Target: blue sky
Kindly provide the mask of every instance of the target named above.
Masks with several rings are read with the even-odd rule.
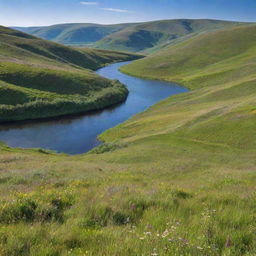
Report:
[[[7,26],[32,26],[56,24],[63,23],[84,22],[108,24],[130,22],[144,21],[164,19],[189,18],[207,18],[228,20],[251,21],[256,21],[256,0],[87,0],[0,0],[0,24]]]

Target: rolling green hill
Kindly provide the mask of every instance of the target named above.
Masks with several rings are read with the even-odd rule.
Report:
[[[208,32],[214,30],[240,25],[241,23],[237,22],[233,22],[214,20],[194,20],[183,19],[179,20],[167,20],[147,22],[130,27],[109,35],[104,38],[98,42],[95,43],[95,46],[104,49],[115,49],[127,51],[138,52],[144,51],[147,52],[152,52],[164,47],[167,45],[176,43],[180,41],[186,40],[190,36],[194,36],[199,33]]]
[[[3,256],[16,255],[119,255],[126,256],[137,255],[242,256],[254,256],[256,251],[255,215],[256,145],[256,53],[255,43],[256,26],[247,26],[204,34],[145,58],[123,68],[124,71],[138,76],[177,81],[191,88],[190,92],[166,99],[124,123],[106,132],[100,136],[106,143],[86,155],[72,156],[59,155],[42,150],[27,150],[15,149],[2,145],[0,157],[0,191],[1,195],[0,214],[0,252]]]
[[[95,109],[99,109],[119,102],[125,99],[128,93],[125,87],[117,81],[112,81],[102,78],[91,71],[103,66],[108,63],[133,59],[139,56],[117,52],[109,52],[97,50],[83,49],[79,50],[43,40],[21,32],[3,27],[0,27],[0,89],[1,93],[0,98],[0,122],[48,117],[80,112]]]
[[[59,43],[71,45],[78,45],[83,44],[81,45],[89,44],[93,43],[112,33],[116,32],[123,29],[123,28],[131,26],[132,24],[103,25],[96,24],[77,23],[72,24],[62,24],[43,27],[15,27],[15,29],[22,31],[47,40],[51,40]]]
[[[164,20],[148,22],[124,24],[110,25],[80,24],[68,24],[56,25],[48,27],[30,28],[17,28],[21,30],[43,38],[66,44],[79,44],[84,45],[89,43],[91,47],[101,49],[127,51],[149,53],[156,51],[169,45],[178,43],[196,35],[202,33],[244,24],[240,22],[233,22],[217,20],[201,19],[196,20],[186,19],[180,19],[178,20]]]
[[[243,69],[248,69],[251,73],[255,72],[251,68],[254,64],[255,54],[256,25],[250,25],[224,30],[217,31],[197,36],[173,47],[171,46],[167,47],[162,50],[143,59],[134,62],[130,65],[125,66],[122,70],[137,76],[141,76],[154,79],[159,79],[173,81],[177,81],[185,84],[192,88],[202,87],[203,79],[207,80],[210,77],[227,77],[232,75],[236,72],[243,77],[247,74],[240,71]],[[230,77],[231,81],[234,77]]]

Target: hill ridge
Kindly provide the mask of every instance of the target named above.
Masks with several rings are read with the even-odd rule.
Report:
[[[38,27],[17,28],[21,30],[46,39],[69,45],[87,45],[93,48],[112,50],[128,51],[135,52],[150,53],[171,44],[186,40],[187,36],[194,36],[199,33],[212,31],[233,26],[251,24],[244,22],[209,19],[166,19],[164,20],[150,21],[134,23],[109,24],[83,23],[70,23],[47,26],[36,28]]]

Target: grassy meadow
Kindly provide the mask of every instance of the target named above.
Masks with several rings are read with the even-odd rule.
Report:
[[[31,255],[36,256],[81,255],[120,256],[170,256],[206,256],[225,256],[256,255],[256,204],[255,184],[256,178],[256,105],[255,68],[256,62],[255,25],[202,35],[172,48],[167,48],[121,69],[128,73],[145,77],[176,81],[190,88],[190,92],[172,97],[162,101],[140,114],[133,117],[124,123],[103,133],[100,137],[106,143],[84,155],[70,156],[54,153],[41,149],[27,150],[10,148],[2,143],[0,147],[0,255],[7,256]]]

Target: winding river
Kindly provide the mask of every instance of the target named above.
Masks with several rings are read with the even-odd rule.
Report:
[[[49,120],[21,122],[14,124],[0,125],[0,140],[13,147],[30,148],[41,148],[48,149],[69,154],[78,154],[86,152],[99,145],[101,142],[97,140],[97,136],[106,130],[126,120],[135,114],[143,111],[157,102],[172,95],[182,93],[188,91],[188,89],[173,83],[136,78],[119,72],[119,68],[124,65],[130,62],[120,62],[122,63],[113,64],[98,70],[97,73],[102,76],[111,79],[117,79],[121,82],[126,85],[129,91],[129,96],[125,102],[117,106],[100,111],[79,115],[68,116]]]

